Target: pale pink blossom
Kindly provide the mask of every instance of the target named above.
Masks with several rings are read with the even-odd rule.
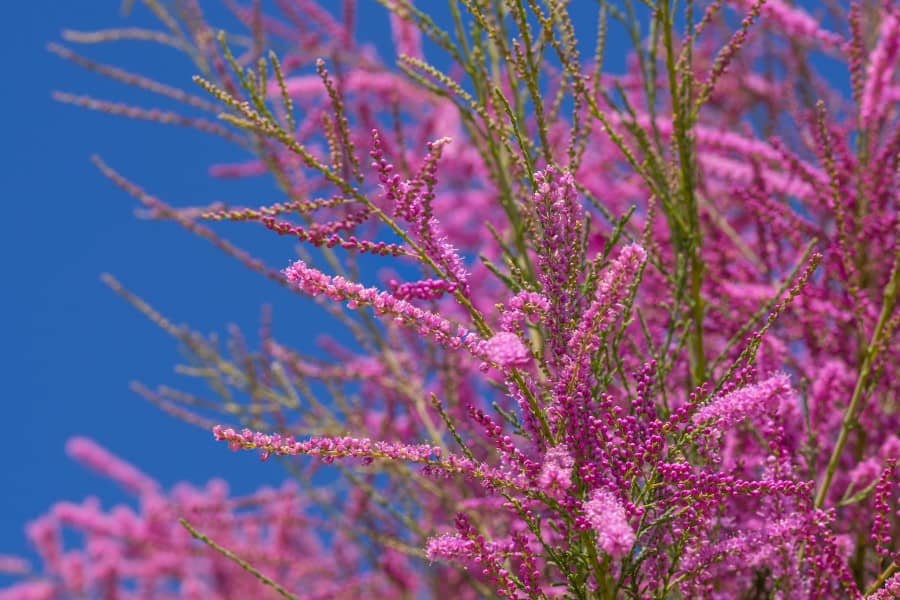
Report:
[[[697,425],[713,427],[719,432],[727,430],[743,420],[778,408],[780,404],[791,392],[790,381],[787,375],[777,374],[758,384],[750,385],[716,398],[699,409],[693,417],[693,422]]]
[[[528,365],[532,359],[526,346],[516,334],[508,332],[500,332],[484,342],[483,347],[483,351],[488,360],[505,368],[523,367]]]
[[[614,558],[621,558],[627,555],[635,543],[636,537],[634,530],[628,522],[627,515],[623,506],[612,493],[606,490],[594,490],[589,500],[583,504],[585,519],[596,534],[598,546],[602,551]]]

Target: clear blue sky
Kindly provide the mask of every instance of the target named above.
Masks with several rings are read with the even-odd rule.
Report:
[[[224,331],[227,323],[236,322],[254,339],[260,305],[273,303],[276,325],[283,338],[309,350],[314,344],[310,305],[247,271],[174,225],[134,219],[135,201],[104,179],[88,160],[93,152],[154,194],[178,206],[222,200],[251,205],[278,201],[268,183],[225,184],[211,180],[205,171],[211,163],[239,158],[235,151],[209,137],[189,131],[121,119],[55,103],[49,96],[54,89],[153,106],[153,98],[79,69],[44,50],[66,28],[89,30],[123,24],[116,0],[25,0],[4,5],[5,33],[0,37],[6,69],[1,96],[6,157],[0,170],[4,217],[0,220],[3,270],[2,305],[2,409],[3,447],[0,460],[0,554],[26,552],[23,525],[60,499],[79,501],[94,493],[107,505],[126,499],[116,488],[67,460],[63,444],[72,435],[88,435],[169,486],[180,479],[200,483],[218,475],[227,478],[235,492],[249,491],[263,482],[279,482],[283,476],[276,463],[260,464],[256,456],[233,454],[205,433],[166,416],[128,390],[129,381],[175,385],[180,381],[171,368],[180,359],[174,342],[99,282],[101,272],[111,273],[178,323],[188,322],[201,332]],[[145,44],[121,43],[112,46],[75,48],[96,59],[154,75],[173,85],[190,86],[191,66],[174,52]],[[261,248],[272,266],[285,267],[293,253],[291,241],[238,226],[220,230],[252,249]],[[388,19],[368,0],[360,22],[364,37],[385,45]],[[150,19],[139,6],[125,24],[148,24]],[[610,39],[610,60],[621,61],[621,37]],[[223,14],[218,1],[205,2],[211,14]]]

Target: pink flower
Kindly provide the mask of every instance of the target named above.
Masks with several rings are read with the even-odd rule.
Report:
[[[604,490],[594,490],[591,495],[591,499],[583,504],[583,509],[586,521],[596,534],[598,547],[604,552],[614,558],[620,558],[628,554],[635,543],[636,537],[635,532],[628,522],[626,513],[624,508],[611,492]]]
[[[900,573],[897,573],[886,581],[883,587],[867,597],[867,600],[890,600],[900,598]]]
[[[430,538],[426,545],[426,557],[431,561],[438,560],[467,559],[471,559],[474,549],[474,544],[469,540],[465,539],[458,534],[443,534],[438,536]]]
[[[712,426],[721,431],[727,430],[743,420],[770,410],[777,409],[780,401],[790,394],[791,390],[788,375],[778,374],[758,384],[748,386],[716,398],[699,410],[693,417],[694,424]]]
[[[539,486],[544,490],[552,493],[557,489],[565,490],[571,487],[571,481],[572,469],[574,465],[574,460],[565,446],[558,446],[549,449],[546,454],[544,460],[538,480]]]
[[[489,360],[505,368],[523,367],[529,365],[531,358],[529,351],[519,337],[515,334],[507,332],[501,332],[484,342],[483,347],[484,353]]]

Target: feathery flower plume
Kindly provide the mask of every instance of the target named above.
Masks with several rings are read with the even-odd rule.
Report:
[[[499,365],[504,368],[519,368],[527,366],[531,361],[531,357],[527,348],[518,335],[508,332],[500,332],[483,342],[481,350],[488,360]]]
[[[567,377],[577,374],[579,368],[583,369],[600,346],[601,336],[622,312],[625,300],[647,258],[646,252],[640,245],[632,244],[623,248],[602,274],[597,284],[596,290],[589,306],[580,319],[578,326],[569,342],[568,358],[569,362]],[[586,371],[579,371],[583,376]]]
[[[414,306],[407,301],[400,299],[389,293],[351,282],[340,276],[329,276],[309,266],[301,259],[284,270],[285,278],[302,291],[312,296],[323,295],[332,300],[345,303],[352,309],[369,306],[380,316],[385,315],[393,317],[395,321],[410,327],[423,335],[428,335],[441,345],[451,349],[468,348],[475,356],[483,356],[481,340],[461,326],[455,326],[449,321],[439,315]]]
[[[714,399],[700,408],[693,416],[693,424],[706,428],[713,428],[718,432],[725,432],[741,421],[763,413],[778,409],[780,403],[786,401],[791,392],[790,381],[787,375],[777,374],[760,383],[747,386]]]
[[[538,281],[541,285],[541,292],[549,305],[546,315],[548,329],[553,333],[547,342],[551,361],[558,363],[564,355],[572,321],[579,310],[582,299],[577,288],[584,274],[582,269],[583,257],[581,250],[583,235],[583,216],[574,179],[570,173],[550,168],[535,173],[534,208],[537,222],[540,228],[537,256]]]
[[[446,533],[429,539],[426,545],[425,554],[429,561],[440,560],[466,560],[471,559],[474,547],[473,542],[467,539],[462,538],[459,534],[453,533]]]
[[[592,492],[588,501],[584,503],[582,507],[587,524],[593,529],[597,537],[598,548],[616,560],[625,556],[631,551],[636,539],[635,532],[628,522],[625,509],[610,491],[598,489]]]

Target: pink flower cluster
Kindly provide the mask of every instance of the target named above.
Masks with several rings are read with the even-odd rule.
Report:
[[[595,490],[591,495],[589,500],[583,504],[584,518],[596,534],[598,547],[605,553],[614,558],[620,559],[630,552],[636,540],[635,532],[628,522],[627,515],[624,508],[609,491],[601,490]]]
[[[226,441],[232,450],[261,450],[263,461],[272,455],[301,455],[319,456],[326,460],[345,457],[371,459],[380,458],[414,462],[428,462],[441,456],[442,448],[425,445],[409,446],[349,437],[331,438],[316,438],[301,442],[289,437],[283,437],[277,434],[269,435],[244,429],[240,432],[218,426],[212,430],[217,441]]]
[[[470,351],[480,353],[477,337],[460,325],[455,326],[447,319],[437,314],[418,308],[407,301],[396,297],[392,294],[351,282],[340,276],[329,276],[309,266],[302,261],[298,261],[283,271],[287,280],[296,285],[298,289],[312,296],[323,295],[332,300],[345,303],[352,309],[369,306],[373,308],[377,315],[391,315],[396,321],[415,329],[419,334],[429,336],[442,345],[452,348],[467,347]]]
[[[750,385],[714,399],[694,413],[692,419],[695,424],[712,427],[721,432],[729,431],[737,424],[745,419],[768,411],[777,410],[781,404],[788,402],[791,391],[789,378],[785,375],[775,375],[758,384]]]
[[[516,334],[509,332],[500,332],[483,342],[481,350],[488,359],[488,360],[505,368],[520,367],[526,366],[530,363],[531,359],[530,353],[524,343]]]

